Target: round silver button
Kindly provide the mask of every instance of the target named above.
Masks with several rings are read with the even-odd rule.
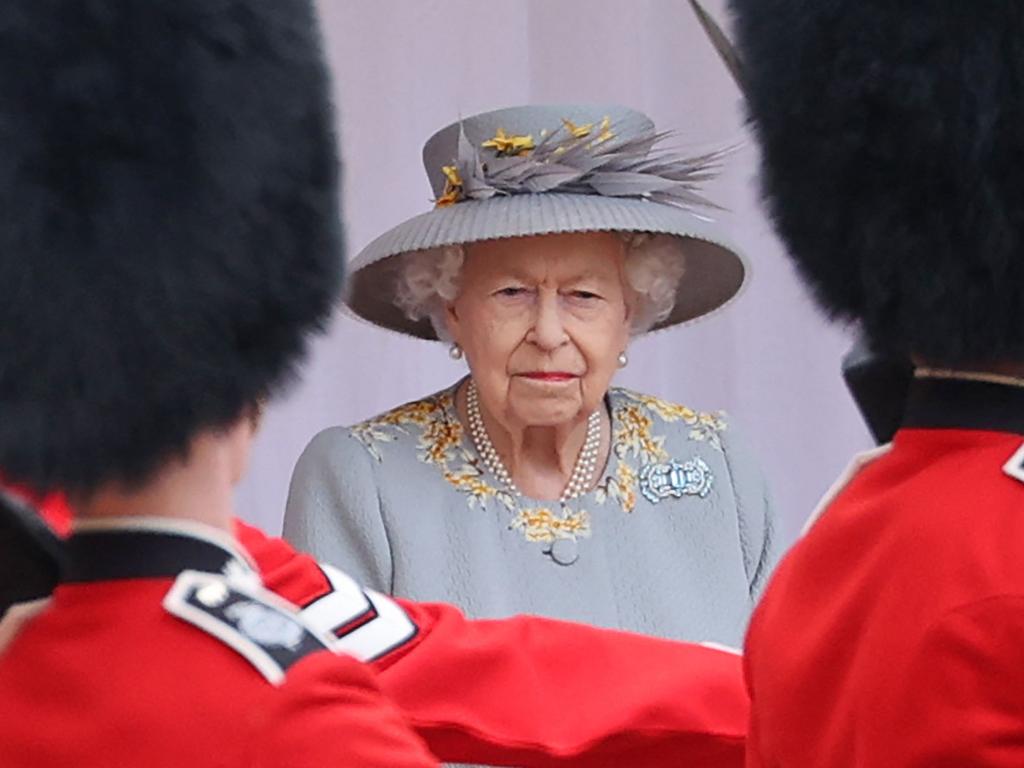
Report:
[[[578,544],[577,540],[565,538],[566,539],[558,539],[553,542],[550,549],[550,555],[555,562],[561,565],[566,566],[574,564],[579,557]]]

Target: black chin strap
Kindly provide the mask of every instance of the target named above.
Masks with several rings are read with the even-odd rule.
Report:
[[[908,358],[882,353],[874,348],[862,337],[843,359],[842,372],[844,380],[860,412],[877,443],[882,444],[889,442],[904,420],[913,374],[913,366]]]
[[[61,578],[66,562],[66,548],[60,538],[53,533],[37,513],[0,491],[0,614],[4,613],[13,604],[40,599],[49,596]]]

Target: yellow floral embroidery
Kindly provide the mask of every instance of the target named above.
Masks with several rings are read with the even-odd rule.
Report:
[[[631,512],[635,509],[637,497],[636,496],[636,490],[638,481],[637,474],[629,464],[624,462],[618,462],[616,470],[616,474],[615,481],[618,488],[619,500],[621,506],[627,512]]]
[[[629,399],[641,404],[658,415],[664,422],[677,422],[681,421],[691,427],[690,439],[709,442],[716,450],[721,450],[720,433],[726,430],[725,414],[721,412],[715,413],[697,412],[684,406],[670,403],[655,397],[623,389],[618,390]]]
[[[616,455],[621,458],[628,454],[640,457],[647,463],[664,461],[668,460],[668,455],[663,446],[665,438],[652,436],[653,419],[637,404],[625,404],[617,409],[614,421],[613,447]]]
[[[531,509],[520,509],[511,526],[512,530],[521,530],[528,541],[535,542],[550,542],[560,538],[573,538],[590,535],[590,523],[589,514],[584,509],[574,513],[566,509],[564,516],[559,516],[547,508],[533,508]]]
[[[400,434],[415,435],[418,459],[437,467],[445,481],[465,496],[469,507],[482,509],[494,501],[516,515],[509,526],[530,541],[543,542],[591,535],[590,516],[584,509],[574,512],[564,507],[560,516],[548,508],[522,508],[518,500],[502,487],[492,484],[479,459],[466,443],[462,426],[456,416],[452,392],[447,392],[402,406],[351,428],[351,433],[377,461],[383,461],[380,445],[395,441]],[[600,505],[611,501],[628,513],[635,511],[639,493],[639,465],[667,462],[671,458],[665,448],[666,436],[656,434],[656,422],[682,423],[690,427],[689,439],[703,441],[721,451],[720,433],[727,428],[724,414],[703,413],[647,395],[616,388],[613,393],[611,472],[596,486],[595,499]]]
[[[447,463],[450,452],[457,447],[462,438],[462,428],[460,422],[437,419],[426,422],[424,432],[420,439],[420,447],[428,463],[439,464]]]
[[[688,438],[698,441],[704,441],[721,451],[720,433],[727,428],[723,414],[700,413],[681,405],[673,404],[655,397],[617,388],[616,392],[625,400],[614,408],[613,417],[612,453],[615,464],[614,473],[606,478],[597,488],[597,498],[600,504],[611,498],[627,513],[634,511],[639,487],[638,473],[630,459],[642,464],[665,463],[670,457],[664,446],[666,437],[654,435],[653,430],[655,417],[666,423],[681,422],[691,427]]]
[[[485,507],[488,501],[499,496],[499,491],[483,479],[479,471],[475,467],[465,466],[458,471],[444,471],[443,475],[446,481],[459,491],[467,494],[467,502],[471,508],[476,506]]]
[[[373,458],[380,462],[384,460],[376,443],[391,442],[395,441],[395,436],[379,428],[380,425],[374,422],[365,422],[350,428],[350,432],[354,438],[358,440],[367,450]]]
[[[377,461],[383,460],[376,443],[394,442],[399,434],[410,434],[408,427],[420,427],[418,442],[421,460],[447,468],[447,464],[452,458],[453,449],[461,443],[462,429],[459,421],[447,419],[446,414],[453,401],[449,392],[437,396],[403,405],[351,428],[352,435],[363,444]]]
[[[351,428],[351,432],[377,461],[384,461],[377,444],[396,441],[398,434],[412,434],[410,427],[418,431],[417,446],[419,459],[425,463],[438,467],[445,480],[456,489],[466,494],[467,503],[471,508],[485,506],[488,501],[496,500],[509,510],[514,509],[515,501],[510,493],[487,482],[477,459],[464,445],[462,425],[454,414],[454,401],[450,391],[435,396],[401,406],[368,421]]]

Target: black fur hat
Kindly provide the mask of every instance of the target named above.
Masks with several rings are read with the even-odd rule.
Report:
[[[226,426],[285,381],[304,351],[306,335],[324,323],[339,287],[342,261],[337,189],[337,164],[327,77],[311,0],[4,0],[0,30],[0,358],[0,467],[8,478],[37,488],[88,491],[107,480],[138,482],[173,455],[182,453],[198,430]]]
[[[1024,359],[1024,4],[1010,0],[729,0],[737,18],[737,36],[751,115],[763,152],[762,183],[775,223],[803,274],[826,309],[838,318],[859,320],[876,345],[946,364]]]

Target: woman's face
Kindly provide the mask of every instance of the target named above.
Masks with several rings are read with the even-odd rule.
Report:
[[[625,288],[623,265],[624,243],[615,233],[598,232],[548,235],[487,241],[468,246],[460,278],[460,292],[446,313],[450,334],[463,349],[485,408],[507,428],[557,425],[583,418],[599,406],[629,339],[632,293]]]

